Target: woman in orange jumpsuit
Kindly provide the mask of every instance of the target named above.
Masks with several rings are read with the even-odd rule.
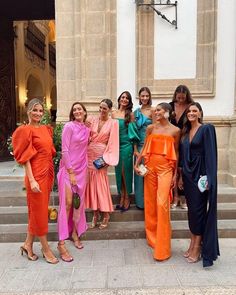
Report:
[[[27,112],[30,124],[19,126],[13,134],[12,140],[14,155],[17,162],[25,167],[25,183],[27,195],[28,215],[29,222],[28,227],[27,236],[23,246],[21,246],[21,254],[25,253],[27,255],[28,259],[34,261],[38,259],[37,255],[33,253],[33,247],[34,237],[38,236],[42,246],[42,252],[43,256],[48,263],[56,264],[58,260],[54,255],[49,247],[47,240],[48,226],[48,205],[50,192],[52,188],[54,176],[53,162],[52,159],[55,154],[52,138],[52,131],[51,127],[44,125],[40,125],[44,110],[42,102],[37,99],[32,99],[29,103]]]
[[[154,111],[156,123],[152,124],[147,127],[145,143],[140,155],[137,160],[134,168],[137,174],[142,175],[138,165],[143,157],[147,171],[148,171],[144,177],[144,197],[145,219],[145,226],[147,243],[154,249],[154,258],[161,261],[168,259],[171,255],[171,235],[170,212],[171,191],[176,181],[176,171],[178,155],[178,149],[180,134],[180,129],[176,127],[169,122],[169,118],[172,111],[171,106],[167,103],[159,103]]]

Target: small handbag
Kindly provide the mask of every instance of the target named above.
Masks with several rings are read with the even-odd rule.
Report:
[[[207,175],[203,175],[202,177],[201,175],[198,181],[198,188],[201,193],[202,191],[202,193],[208,189],[208,184]]]
[[[148,174],[148,169],[146,168],[147,167],[142,164],[141,163],[138,167],[139,173],[139,175],[144,177],[145,176]]]
[[[75,209],[79,209],[80,207],[80,198],[79,194],[74,192],[72,196],[73,198],[73,208]]]
[[[97,158],[97,159],[93,161],[93,165],[98,169],[100,169],[106,166],[107,166],[107,164],[104,160],[103,157],[101,157]]]

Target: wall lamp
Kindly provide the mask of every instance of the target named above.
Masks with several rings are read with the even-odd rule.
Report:
[[[144,6],[152,8],[157,14],[159,16],[164,20],[171,24],[171,25],[175,26],[175,29],[177,29],[177,7],[178,1],[172,2],[170,1],[172,0],[157,0],[159,1],[151,0],[135,0],[136,5],[139,6]],[[162,6],[175,7],[175,19],[172,21],[169,20],[162,12],[155,8],[157,7],[154,6]]]

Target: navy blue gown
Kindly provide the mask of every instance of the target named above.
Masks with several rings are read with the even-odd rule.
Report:
[[[188,219],[190,231],[195,235],[202,235],[202,250],[203,266],[206,267],[211,266],[219,254],[219,249],[217,225],[217,150],[216,135],[214,126],[210,124],[205,124],[200,126],[190,144],[188,135],[185,136],[182,141],[180,147],[180,165],[182,168],[182,172],[186,199],[188,207]],[[207,174],[209,190],[202,193],[199,190],[197,185],[199,177]]]

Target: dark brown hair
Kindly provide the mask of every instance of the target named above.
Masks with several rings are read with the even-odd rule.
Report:
[[[149,88],[147,87],[142,87],[139,91],[138,93],[140,98],[140,96],[143,91],[145,91],[149,94],[149,98],[148,105],[151,106],[152,104],[151,92]],[[139,97],[139,104],[142,105],[142,103]]]
[[[106,103],[109,109],[112,109],[113,104],[111,100],[109,99],[102,99],[100,103],[101,105],[102,102]]]
[[[176,98],[177,94],[182,93],[184,93],[186,96],[186,104],[189,104],[193,102],[193,101],[190,91],[188,87],[184,85],[179,85],[175,90],[173,97],[172,102],[176,102]]]
[[[187,108],[185,112],[184,122],[183,123],[183,127],[181,135],[181,140],[183,140],[186,135],[188,135],[191,129],[191,124],[188,119],[187,116],[188,113],[191,106],[196,106],[199,110],[201,114],[201,116],[198,120],[200,124],[201,123],[202,125],[203,119],[203,111],[201,105],[197,102],[192,102]]]
[[[125,111],[125,124],[128,125],[131,121],[131,114],[133,106],[132,100],[132,96],[131,96],[130,92],[126,91],[123,91],[118,98],[118,109],[120,109],[120,100],[123,94],[126,94],[128,98],[129,102],[129,103],[126,108]]]
[[[74,121],[75,119],[75,118],[73,114],[73,109],[76,104],[79,104],[85,112],[84,122],[86,120],[87,116],[87,111],[83,103],[80,102],[76,102],[72,104],[71,109],[69,115],[69,119],[70,121]]]
[[[165,102],[161,102],[163,103],[160,103],[156,106],[160,106],[164,111],[169,113],[169,117],[168,120],[170,121],[172,117],[172,108],[170,104]]]

